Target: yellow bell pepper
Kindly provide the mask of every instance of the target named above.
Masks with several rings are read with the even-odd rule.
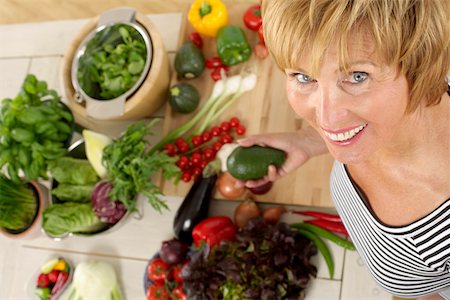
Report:
[[[64,271],[66,267],[66,262],[63,260],[58,260],[58,261],[54,267],[52,268],[55,270]]]
[[[211,37],[215,37],[218,31],[228,23],[228,15],[227,10],[225,4],[218,0],[195,0],[192,4],[190,9],[188,13],[188,19],[193,27],[199,34]]]

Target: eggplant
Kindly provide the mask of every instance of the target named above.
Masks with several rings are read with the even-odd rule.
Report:
[[[199,222],[207,217],[208,213],[210,200],[211,200],[217,178],[216,174],[207,177],[201,174],[199,177],[194,183],[190,189],[187,195],[184,199],[175,216],[173,226],[174,234],[179,240],[189,244],[193,242],[192,235],[192,230]]]

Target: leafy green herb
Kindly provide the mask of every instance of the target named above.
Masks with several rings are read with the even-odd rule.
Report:
[[[24,229],[31,224],[38,208],[34,192],[23,183],[16,183],[8,179],[4,175],[0,174],[0,227],[12,230],[19,230]]]
[[[103,150],[103,163],[107,170],[108,177],[111,182],[113,187],[109,195],[111,199],[120,200],[128,211],[136,211],[136,197],[139,192],[145,195],[154,209],[160,212],[163,208],[168,209],[167,204],[158,195],[162,195],[158,186],[151,182],[150,178],[161,169],[165,178],[168,179],[180,176],[180,172],[175,163],[176,158],[170,157],[164,152],[159,152],[148,153],[146,137],[152,134],[151,129],[158,120],[154,120],[146,125],[143,120],[130,125],[124,134]]]
[[[105,100],[116,98],[132,88],[139,78],[145,67],[147,49],[144,41],[142,37],[136,29],[126,24],[117,24],[99,31],[88,43],[85,51],[79,60],[79,67],[77,71],[77,78],[83,91],[91,97],[96,99]]]
[[[18,174],[21,169],[26,180],[35,180],[41,177],[47,179],[47,162],[67,154],[66,146],[72,135],[73,117],[69,109],[61,102],[57,93],[53,90],[49,90],[45,81],[39,81],[34,75],[30,74],[25,78],[18,96],[13,99],[3,99],[0,108],[0,169],[5,166],[10,179],[18,183],[20,179]]]

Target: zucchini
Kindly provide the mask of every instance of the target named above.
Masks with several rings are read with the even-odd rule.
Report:
[[[269,147],[264,147],[255,145],[250,147],[237,147],[230,155],[227,159],[227,168],[229,172],[234,178],[242,180],[250,180],[259,179],[267,175],[268,166],[273,165],[278,169],[285,161],[286,157],[286,153],[281,150]]]
[[[200,96],[196,88],[192,85],[188,83],[178,83],[171,87],[169,91],[169,103],[172,108],[175,112],[184,113],[189,113],[194,111],[198,106],[200,100]]]
[[[190,79],[198,77],[203,71],[205,67],[205,61],[204,56],[200,49],[191,42],[187,40],[180,48],[176,53],[175,62],[175,69],[178,75],[179,76],[186,79]]]

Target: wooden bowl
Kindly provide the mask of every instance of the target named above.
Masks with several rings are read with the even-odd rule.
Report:
[[[150,69],[146,77],[137,91],[126,100],[123,115],[106,120],[98,120],[88,116],[86,109],[85,102],[79,104],[75,99],[75,90],[72,82],[71,73],[73,59],[79,46],[87,35],[96,28],[99,21],[100,16],[95,17],[85,25],[74,39],[67,50],[63,58],[61,73],[62,75],[62,93],[74,115],[76,123],[86,128],[93,129],[99,128],[103,123],[107,124],[113,121],[135,120],[150,116],[166,101],[170,80],[170,69],[168,56],[160,35],[154,26],[146,16],[136,12],[135,19],[148,33],[152,41],[153,53]]]

